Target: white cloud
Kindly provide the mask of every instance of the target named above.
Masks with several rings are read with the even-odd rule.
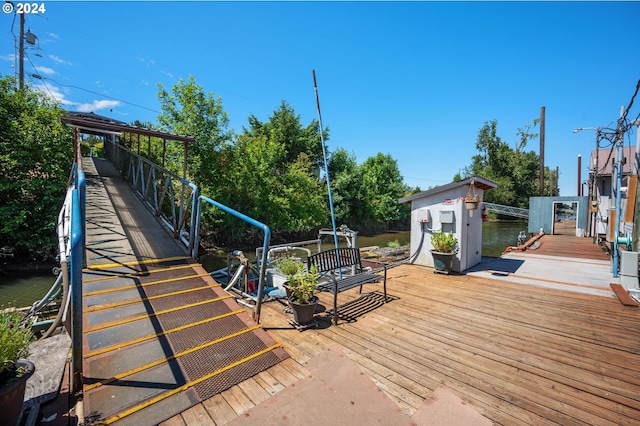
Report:
[[[6,55],[0,55],[0,59],[2,60],[11,61],[11,62],[15,61],[15,54],[10,54]]]
[[[115,100],[95,100],[90,103],[85,103],[75,104],[76,108],[79,112],[93,112],[98,111],[104,109],[108,109],[119,106],[123,103]]]
[[[59,39],[59,36],[55,33],[47,32],[46,34],[50,37],[54,39]]]
[[[69,106],[73,105],[74,103],[66,99],[64,94],[61,92],[59,87],[49,84],[45,85],[45,84],[41,82],[36,84],[35,84],[34,88],[37,90],[42,92],[47,95],[51,97],[62,104],[62,105]]]
[[[40,74],[52,75],[57,73],[52,68],[41,66],[35,66],[35,70]]]
[[[49,55],[49,58],[56,62],[57,63],[61,64],[72,65],[71,63],[57,56],[53,55]]]
[[[109,109],[122,105],[122,102],[117,100],[94,100],[89,103],[81,103],[72,101],[66,98],[66,94],[62,92],[60,88],[54,85],[40,82],[34,85],[35,89],[40,91],[59,102],[67,109],[74,109],[80,112],[96,112],[100,110]]]
[[[175,76],[171,73],[166,71],[160,70],[161,73],[166,75],[171,78],[172,78]]]

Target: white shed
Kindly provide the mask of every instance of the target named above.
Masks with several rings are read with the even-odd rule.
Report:
[[[400,199],[398,203],[411,203],[411,232],[410,241],[413,263],[424,266],[435,267],[431,253],[431,233],[439,231],[452,232],[458,241],[459,250],[455,257],[452,271],[461,272],[479,263],[482,255],[482,201],[477,210],[468,210],[463,199],[469,194],[476,194],[483,200],[484,191],[498,187],[496,183],[486,178],[477,176],[437,187]]]

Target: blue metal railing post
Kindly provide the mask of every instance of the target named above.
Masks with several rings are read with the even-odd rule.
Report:
[[[80,224],[82,237],[82,246],[81,244],[82,252],[82,266],[85,267],[87,266],[86,255],[86,234],[85,230],[86,218],[86,179],[84,169],[78,170],[77,188],[79,191]]]
[[[264,286],[265,276],[266,278],[267,255],[271,233],[270,228],[266,225],[260,222],[226,206],[207,197],[202,195],[198,197],[199,200],[197,209],[198,213],[196,220],[199,226],[202,208],[202,200],[248,223],[255,227],[262,229],[264,232],[263,249],[260,267],[259,284],[258,282],[256,309],[254,314],[254,318],[258,323],[260,317]],[[196,230],[196,240],[199,239],[199,230]]]
[[[200,204],[199,199],[199,189],[197,186],[192,184],[193,195],[192,206],[191,219],[189,233],[189,250],[192,258],[197,258],[199,243],[198,239],[199,235],[198,231],[199,225]]]
[[[83,249],[82,244],[83,236],[81,220],[80,192],[76,187],[72,193],[71,235],[70,236],[70,273],[71,295],[72,300],[71,309],[72,318],[71,322],[72,338],[72,386],[74,391],[80,391],[82,387],[82,277]]]

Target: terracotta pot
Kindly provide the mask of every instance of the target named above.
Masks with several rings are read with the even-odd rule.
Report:
[[[0,388],[0,411],[2,414],[2,420],[4,424],[12,426],[16,424],[21,413],[25,392],[27,380],[31,377],[35,370],[35,367],[33,363],[27,360],[19,360],[16,364],[17,367],[21,367],[26,369],[25,373],[20,377],[14,381]]]

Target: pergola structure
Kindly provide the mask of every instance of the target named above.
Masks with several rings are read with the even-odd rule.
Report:
[[[195,142],[195,137],[172,134],[150,129],[132,126],[123,122],[112,119],[92,113],[72,112],[68,112],[61,117],[61,121],[69,126],[74,128],[74,137],[77,143],[78,134],[83,133],[99,136],[112,135],[120,137],[120,142],[126,139],[126,134],[130,135],[137,135],[138,151],[140,147],[140,136],[146,136],[148,147],[147,152],[150,157],[150,152],[151,138],[157,138],[162,139],[163,143],[162,156],[162,167],[165,167],[166,147],[167,141],[175,141],[182,142],[184,151],[183,172],[183,176],[186,180],[186,174],[189,144]],[[75,152],[74,155],[77,161],[81,153]],[[73,146],[79,146],[78,143]]]

